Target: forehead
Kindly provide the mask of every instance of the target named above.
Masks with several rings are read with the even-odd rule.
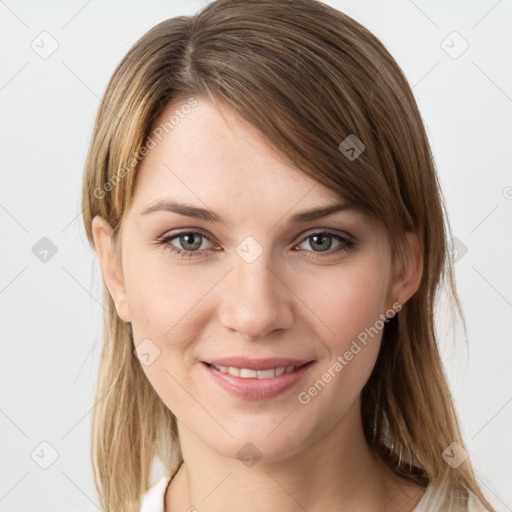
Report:
[[[237,210],[258,211],[270,211],[274,214],[288,210],[298,203],[303,207],[341,201],[340,194],[331,190],[286,162],[265,140],[259,132],[228,108],[217,109],[209,100],[197,97],[197,104],[192,108],[182,108],[186,101],[169,105],[153,126],[151,137],[154,143],[139,167],[135,186],[134,207],[171,195],[182,200],[198,202],[203,201],[213,209],[231,207]]]

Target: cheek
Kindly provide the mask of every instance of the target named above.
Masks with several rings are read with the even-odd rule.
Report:
[[[134,342],[146,376],[157,393],[171,411],[179,417],[183,412],[184,404],[190,404],[190,396],[186,390],[194,390],[194,377],[190,372],[194,359],[195,340],[200,339],[213,312],[209,303],[209,295],[225,271],[200,265],[177,264],[166,260],[167,253],[150,256],[131,251],[130,257],[125,260],[124,270],[126,294],[131,316]],[[145,353],[150,353],[149,365],[140,355]]]
[[[379,266],[377,262],[373,261],[365,265],[338,267],[332,271],[328,279],[322,279],[318,273],[314,278],[303,279],[299,293],[303,297],[307,297],[308,316],[316,325],[316,332],[322,334],[319,338],[322,342],[325,355],[319,367],[308,383],[302,403],[316,402],[317,406],[330,408],[334,403],[337,411],[342,414],[357,396],[369,377],[375,363],[379,351],[382,332],[385,324],[380,316],[386,313],[386,279],[385,269]]]
[[[373,260],[355,265],[342,265],[311,274],[303,273],[294,287],[307,305],[311,312],[309,318],[317,318],[317,322],[324,325],[324,332],[328,333],[329,345],[341,350],[347,342],[357,337],[359,333],[372,326],[386,311],[386,296],[387,290],[385,269]]]
[[[222,275],[219,269],[215,270],[203,265],[184,264],[177,263],[173,256],[167,254],[163,249],[154,250],[148,255],[147,251],[132,252],[125,265],[125,284],[128,304],[134,330],[139,336],[150,337],[160,340],[180,339],[182,330],[190,336],[190,329],[196,329],[198,322],[197,313],[201,308],[201,303]]]
[[[143,266],[137,264],[137,258],[133,258],[126,266],[125,277],[127,298],[130,310],[134,343],[144,372],[152,387],[173,414],[179,417],[187,414],[187,409],[190,405],[190,396],[185,390],[192,389],[191,378],[187,364],[187,357],[193,346],[193,340],[199,338],[202,327],[197,314],[201,309],[198,305],[206,290],[195,280],[186,277],[186,273],[180,271],[179,265],[161,267],[163,263],[149,265],[146,258]],[[146,352],[150,356],[144,359]]]

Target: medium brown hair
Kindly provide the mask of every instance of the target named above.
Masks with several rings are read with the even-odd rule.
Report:
[[[447,503],[473,495],[490,508],[476,482],[469,458],[455,470],[442,459],[442,452],[454,441],[464,447],[438,349],[434,327],[434,308],[441,284],[445,283],[460,314],[447,242],[449,228],[429,144],[417,104],[403,72],[379,40],[352,18],[315,0],[217,0],[194,16],[170,18],[151,29],[132,47],[115,70],[99,108],[85,166],[83,186],[83,218],[88,239],[93,246],[91,223],[96,214],[108,220],[117,236],[133,195],[138,163],[155,121],[170,103],[192,97],[206,97],[219,106],[226,105],[260,131],[268,141],[290,164],[381,221],[389,235],[395,257],[400,260],[405,254],[405,232],[412,231],[419,237],[423,259],[423,273],[419,289],[385,328],[376,365],[362,392],[362,416],[365,436],[373,451],[400,477],[423,486],[430,482],[447,495]],[[105,329],[92,431],[92,459],[96,485],[104,511],[138,510],[140,496],[148,489],[152,461],[157,455],[171,472],[182,462],[175,418],[151,387],[134,352],[131,325],[121,321],[105,285]],[[352,133],[366,145],[360,157],[350,160],[340,152],[339,144]]]

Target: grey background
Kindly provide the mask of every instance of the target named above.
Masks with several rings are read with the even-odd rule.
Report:
[[[88,247],[82,226],[79,205],[82,168],[99,100],[116,65],[132,44],[153,25],[169,17],[196,12],[205,1],[87,1],[45,2],[0,0],[0,345],[0,512],[98,511],[89,458],[89,440],[102,319],[100,275],[93,251]],[[332,1],[326,2],[347,13],[376,34],[400,64],[411,84],[426,123],[447,204],[458,250],[457,279],[468,323],[469,343],[467,348],[458,329],[450,330],[450,321],[441,303],[439,329],[443,355],[470,455],[483,488],[499,511],[512,511],[512,335],[512,236],[512,156],[510,149],[512,121],[512,6],[510,1]],[[43,54],[59,44],[52,55]]]

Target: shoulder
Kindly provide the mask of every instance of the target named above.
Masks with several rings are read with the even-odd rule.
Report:
[[[141,505],[140,512],[164,512],[164,502],[165,492],[170,479],[170,477],[164,477],[149,489],[143,496],[141,500]]]
[[[412,512],[430,512],[433,510],[441,510],[449,512],[489,512],[471,492],[469,498],[462,503],[451,504],[449,498],[446,494],[441,492],[439,488],[431,484],[426,489],[424,494]]]

